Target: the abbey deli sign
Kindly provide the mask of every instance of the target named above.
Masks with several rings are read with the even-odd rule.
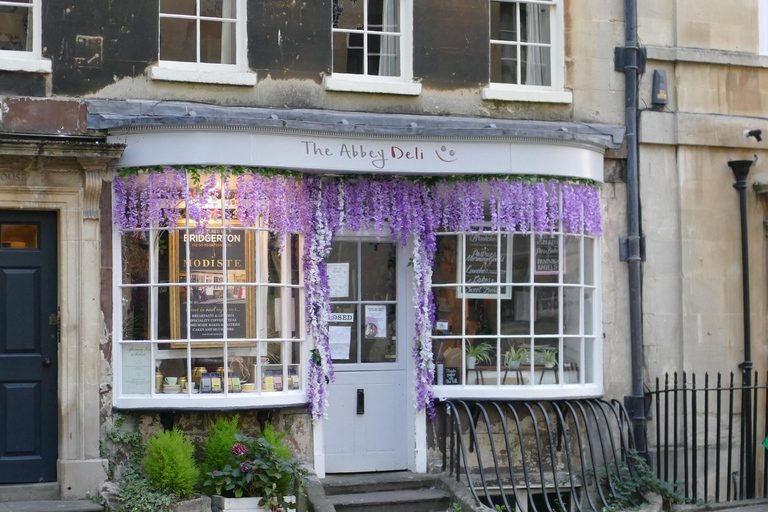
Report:
[[[413,142],[383,143],[379,141],[332,139],[300,140],[301,153],[309,159],[325,163],[338,162],[343,168],[345,164],[352,164],[357,167],[368,166],[373,169],[384,170],[405,164],[412,166],[421,162],[433,164],[453,164],[460,160],[457,150],[449,144],[444,144],[425,142]]]

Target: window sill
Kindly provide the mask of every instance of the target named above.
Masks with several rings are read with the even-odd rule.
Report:
[[[572,103],[573,99],[573,95],[571,91],[561,90],[546,90],[526,89],[525,86],[512,88],[491,84],[489,87],[483,88],[481,93],[483,100],[518,101],[529,102],[554,103]]]
[[[257,79],[257,74],[248,72],[236,72],[226,71],[218,72],[169,68],[157,66],[152,66],[149,71],[149,76],[151,80],[212,84],[242,86],[255,86]]]
[[[217,410],[262,407],[280,407],[303,406],[307,405],[307,398],[306,393],[299,390],[283,392],[241,393],[225,395],[219,393],[186,395],[182,393],[174,395],[160,395],[148,396],[127,395],[115,399],[113,404],[116,408],[129,410],[134,409],[140,410],[161,409],[208,410]]]
[[[29,58],[23,58],[0,56],[0,70],[7,71],[16,71],[32,73],[51,73],[52,69],[52,65],[50,59],[27,57]]]
[[[326,90],[338,92],[351,92],[381,94],[406,95],[416,96],[420,95],[422,88],[421,84],[417,83],[402,81],[392,81],[378,80],[371,77],[357,78],[333,76],[326,76],[323,80],[323,85]]]

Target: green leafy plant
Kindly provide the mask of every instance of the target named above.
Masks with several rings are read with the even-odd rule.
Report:
[[[294,493],[294,488],[299,490],[303,487],[307,472],[299,467],[299,462],[290,458],[285,458],[279,454],[283,449],[274,445],[264,435],[256,438],[237,434],[236,442],[231,449],[230,462],[222,468],[207,473],[208,477],[204,483],[204,487],[214,487],[216,494],[228,497],[261,497],[259,504],[272,510],[295,508],[295,504],[289,503],[285,500],[286,496]]]
[[[451,506],[455,512],[463,512],[463,508],[461,506],[458,502],[453,502]]]
[[[504,357],[504,362],[506,366],[510,367],[514,366],[518,366],[524,360],[526,356],[528,351],[525,347],[516,348],[512,346],[505,352]],[[516,365],[511,363],[517,363]]]
[[[181,498],[186,498],[191,495],[199,477],[199,470],[194,459],[194,447],[183,433],[174,428],[170,431],[161,431],[147,441],[145,458],[144,463],[146,476],[153,483],[156,488],[170,492]]]
[[[478,362],[482,362],[491,363],[491,356],[494,347],[491,344],[483,342],[475,345],[471,342],[467,342],[466,349],[466,353],[467,357],[475,357]]]
[[[557,348],[548,348],[546,349],[539,349],[538,351],[540,360],[546,365],[552,365],[557,364]]]
[[[613,492],[606,494],[608,505],[601,510],[604,512],[618,512],[624,510],[637,508],[643,500],[641,493],[650,492],[657,494],[670,504],[690,503],[691,501],[675,491],[676,485],[659,480],[642,457],[634,450],[629,450],[627,463],[622,462],[618,468],[613,467],[604,472],[603,485],[607,485],[606,479],[610,479]]]
[[[239,426],[239,414],[236,414],[228,420],[226,417],[218,417],[215,421],[211,422],[209,435],[204,444],[202,449],[201,460],[201,472],[203,476],[210,472],[222,468],[230,462],[231,450],[236,441],[235,436],[240,433]],[[208,488],[203,485],[202,491],[207,494],[214,494],[214,488]]]

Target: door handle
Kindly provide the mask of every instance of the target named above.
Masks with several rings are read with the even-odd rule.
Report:
[[[43,358],[42,362],[42,366],[45,368],[48,368],[52,366],[52,360],[49,358]]]
[[[363,415],[365,412],[365,402],[364,389],[358,389],[357,392],[357,409],[356,414],[359,415]]]

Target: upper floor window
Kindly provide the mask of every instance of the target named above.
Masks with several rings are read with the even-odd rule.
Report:
[[[152,68],[151,75],[153,79],[246,85],[255,85],[256,76],[247,72],[245,17],[246,8],[245,0],[160,0],[159,41],[159,65]]]
[[[1,0],[0,5],[0,69],[4,70],[34,72],[51,72],[51,64],[49,60],[42,58],[41,27],[41,0]]]
[[[403,94],[420,94],[420,84],[412,84],[412,22],[411,18],[412,8],[411,0],[333,0],[333,74],[325,80],[326,88],[333,90]]]
[[[759,0],[758,11],[759,46],[759,53],[762,55],[768,55],[768,0]]]
[[[563,34],[562,9],[559,0],[520,1],[490,0],[490,87],[483,91],[484,99],[500,99],[561,102],[570,101],[571,94],[563,92]]]

